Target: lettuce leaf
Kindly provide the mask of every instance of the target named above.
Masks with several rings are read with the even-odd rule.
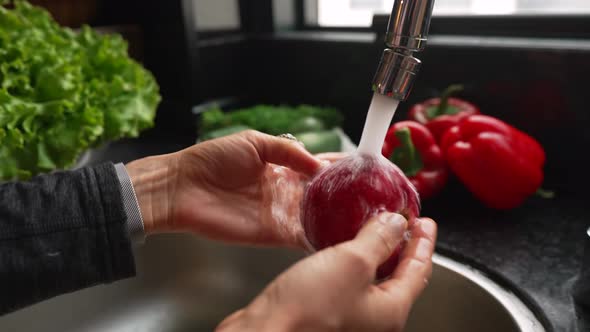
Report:
[[[149,72],[128,56],[126,41],[119,35],[102,35],[85,26],[78,32],[59,26],[45,10],[23,1],[14,1],[14,7],[10,9],[0,6],[0,180],[23,179],[40,173],[71,167],[83,152],[90,148],[125,137],[137,137],[142,130],[152,127],[157,107],[161,99],[157,82]]]

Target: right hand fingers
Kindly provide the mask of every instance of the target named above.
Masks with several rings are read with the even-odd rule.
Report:
[[[346,243],[351,250],[357,253],[367,261],[373,273],[380,264],[390,257],[393,252],[402,240],[405,231],[407,227],[407,222],[405,218],[399,214],[389,213],[383,213],[374,217],[370,220],[366,224],[357,235],[355,239]]]
[[[433,220],[424,218],[414,224],[412,228],[412,237],[402,254],[399,264],[391,279],[381,284],[380,287],[386,291],[399,297],[403,297],[406,303],[413,303],[418,297],[427,284],[432,272],[432,257],[434,250],[437,233],[437,225]]]

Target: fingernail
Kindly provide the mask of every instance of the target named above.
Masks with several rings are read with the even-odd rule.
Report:
[[[416,220],[419,222],[419,226],[423,233],[430,235],[435,234],[436,232],[436,224],[428,219],[421,218],[423,219],[421,219]]]
[[[391,232],[396,235],[401,234],[406,230],[407,226],[407,220],[402,216],[398,214],[394,213],[382,213],[379,218],[379,222],[388,227]]]

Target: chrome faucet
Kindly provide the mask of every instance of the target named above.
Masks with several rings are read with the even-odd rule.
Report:
[[[414,52],[422,51],[426,44],[434,0],[395,0],[392,12],[390,16],[385,41],[387,47],[383,52],[377,71],[373,79],[373,91],[402,101],[407,99],[422,61],[412,56]]]

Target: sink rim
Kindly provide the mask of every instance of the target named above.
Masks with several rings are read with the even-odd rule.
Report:
[[[553,327],[538,305],[531,297],[505,278],[489,269],[467,261],[465,257],[449,252],[437,249],[433,256],[433,263],[452,271],[473,282],[480,287],[501,304],[522,332],[554,332]]]

